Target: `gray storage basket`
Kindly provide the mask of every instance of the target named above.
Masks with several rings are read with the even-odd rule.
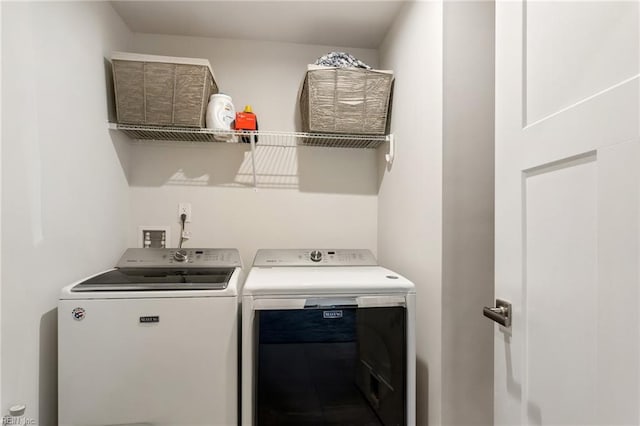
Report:
[[[130,60],[124,53],[114,54],[112,61],[117,117],[119,123],[125,124],[204,128],[207,106],[210,95],[219,91],[207,61],[184,58],[174,58],[176,62],[168,62],[173,58],[131,54]]]
[[[311,67],[307,72],[300,96],[300,104],[303,132],[367,134],[375,134],[380,135],[388,133],[392,99],[393,74],[389,72],[354,68]]]

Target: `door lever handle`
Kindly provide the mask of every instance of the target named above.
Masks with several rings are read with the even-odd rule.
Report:
[[[512,305],[508,302],[500,299],[496,299],[496,307],[483,307],[483,315],[488,318],[498,323],[503,326],[508,328],[511,326],[512,318]]]

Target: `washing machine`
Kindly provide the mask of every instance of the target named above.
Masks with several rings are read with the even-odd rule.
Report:
[[[369,250],[301,250],[258,250],[242,291],[242,424],[247,426],[294,425],[415,425],[415,287],[409,280],[379,265]]]
[[[236,249],[166,249],[127,249],[116,267],[66,287],[62,290],[58,307],[59,425],[238,425],[238,369],[239,287],[242,278],[241,257]]]

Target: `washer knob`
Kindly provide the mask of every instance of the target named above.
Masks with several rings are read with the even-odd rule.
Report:
[[[310,259],[314,262],[320,262],[322,259],[322,253],[318,250],[313,250],[310,254]]]
[[[174,253],[174,259],[179,262],[186,262],[188,259],[188,255],[186,250],[179,250]]]

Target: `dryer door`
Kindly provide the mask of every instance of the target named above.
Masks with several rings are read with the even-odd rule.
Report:
[[[367,297],[318,297],[303,299],[256,300],[255,324],[256,328],[255,338],[256,406],[255,414],[258,425],[317,425],[324,424],[377,425],[406,425],[406,334],[407,314],[403,296]]]

